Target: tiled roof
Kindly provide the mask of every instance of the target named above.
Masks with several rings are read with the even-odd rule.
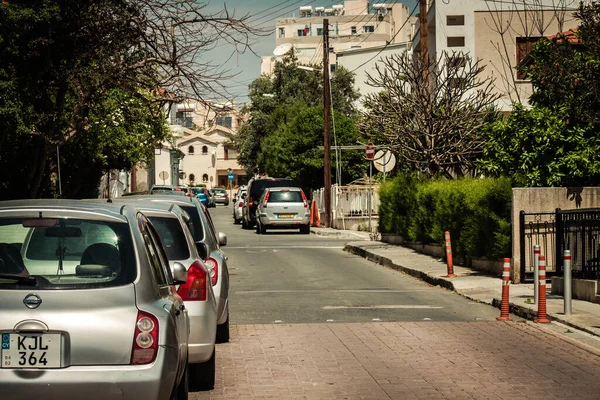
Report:
[[[558,33],[554,35],[546,37],[550,40],[556,42],[561,42],[566,39],[569,43],[574,44],[581,44],[581,39],[577,34],[577,29],[570,29],[570,30],[563,32]]]

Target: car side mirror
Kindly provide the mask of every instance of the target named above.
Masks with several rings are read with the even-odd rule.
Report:
[[[218,233],[219,245],[222,246],[226,246],[227,244],[227,237],[224,233],[220,232]]]
[[[199,241],[200,242],[196,242],[196,247],[198,251],[199,255],[202,260],[206,260],[208,258],[209,252],[208,246],[206,243]]]
[[[172,270],[174,280],[174,284],[177,285],[185,284],[187,281],[187,274],[188,274],[186,269],[182,264],[178,262],[174,262],[174,264]]]

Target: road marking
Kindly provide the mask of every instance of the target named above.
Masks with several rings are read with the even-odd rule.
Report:
[[[327,310],[338,309],[441,309],[444,307],[440,306],[418,305],[375,305],[371,306],[325,306],[321,308]]]
[[[326,322],[334,322],[334,320],[332,319],[327,319]]]
[[[248,290],[236,290],[230,291],[230,293],[241,294],[252,294],[285,293],[356,293],[409,293],[424,292],[431,291],[431,288],[424,288],[422,289],[401,290],[389,289],[326,289],[304,290],[254,290],[256,291]]]
[[[282,323],[282,320],[275,320],[274,323]]]
[[[430,321],[433,319],[429,318],[423,318],[424,321]]]
[[[263,246],[241,247],[237,247],[233,246],[231,247],[227,246],[227,250],[234,249],[243,249],[249,252],[251,252],[256,249],[272,250],[277,249],[344,249],[344,246],[305,246],[299,245],[295,246]]]
[[[374,318],[374,319],[371,320],[373,321],[382,321],[378,318]]]

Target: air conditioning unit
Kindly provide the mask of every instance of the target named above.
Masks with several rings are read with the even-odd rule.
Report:
[[[325,15],[329,16],[333,15],[334,11],[332,8],[327,8],[323,11],[325,11]]]
[[[315,12],[317,16],[323,16],[325,12],[325,7],[315,7]]]

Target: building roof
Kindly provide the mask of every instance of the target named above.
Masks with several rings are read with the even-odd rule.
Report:
[[[578,29],[570,29],[570,30],[563,32],[558,33],[554,35],[546,37],[550,40],[556,42],[561,42],[565,40],[570,43],[573,44],[581,44],[582,42],[581,38],[578,35]]]

